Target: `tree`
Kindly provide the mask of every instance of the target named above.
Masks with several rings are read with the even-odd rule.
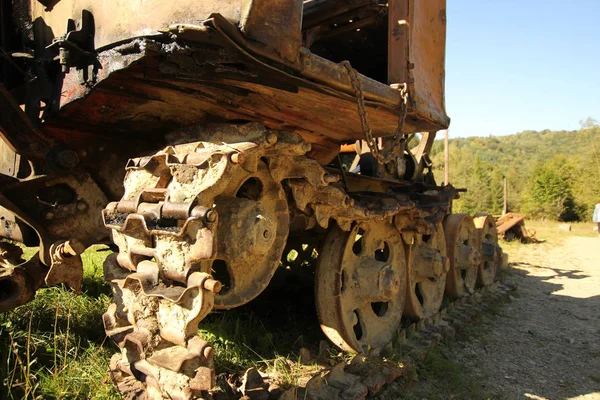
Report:
[[[564,157],[558,157],[542,164],[535,169],[532,176],[528,190],[524,193],[524,208],[528,215],[539,218],[567,221],[575,221],[580,219],[577,207],[572,192],[570,177],[571,172],[566,165]]]
[[[600,126],[596,120],[590,117],[589,117],[584,120],[580,120],[579,123],[581,127],[581,129],[590,129],[599,128]]]

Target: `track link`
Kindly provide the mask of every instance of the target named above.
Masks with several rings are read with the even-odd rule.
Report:
[[[213,209],[182,202],[169,202],[167,189],[146,186],[129,201],[130,191],[121,202],[110,204],[104,211],[105,224],[113,230],[113,240],[119,247],[119,253],[108,257],[104,265],[105,278],[111,283],[115,300],[103,317],[106,333],[121,347],[121,353],[112,357],[110,364],[111,377],[125,398],[172,399],[196,399],[215,385],[215,375],[213,363],[214,351],[211,345],[197,336],[198,324],[213,308],[215,295],[221,288],[221,284],[197,266],[204,260],[212,257],[214,244],[214,226],[217,221],[217,214]],[[146,168],[130,167],[127,178],[133,183],[155,178]],[[187,166],[174,164],[169,169],[173,175],[179,172]],[[164,176],[164,167],[160,175]]]

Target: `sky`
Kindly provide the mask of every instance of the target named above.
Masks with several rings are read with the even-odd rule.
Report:
[[[504,135],[529,130],[579,130],[580,121],[590,117],[600,121],[600,0],[447,0],[446,104],[447,112],[451,118],[450,137]]]

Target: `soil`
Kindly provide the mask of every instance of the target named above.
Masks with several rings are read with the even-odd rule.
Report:
[[[484,393],[484,398],[519,399],[600,399],[600,237],[581,237],[571,236],[548,242],[506,246],[510,259],[510,269],[505,273],[504,280],[518,284],[518,289],[506,304],[501,308],[497,317],[483,322],[482,334],[457,342],[448,357],[460,367],[461,372],[477,382],[479,394]],[[419,382],[414,389],[423,398],[431,397],[431,391],[426,390],[431,383]]]

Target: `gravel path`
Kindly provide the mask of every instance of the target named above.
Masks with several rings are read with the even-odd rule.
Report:
[[[507,281],[516,282],[519,286],[514,298],[502,308],[500,316],[492,321],[486,334],[462,344],[452,357],[468,373],[474,375],[491,398],[512,399],[600,399],[600,237],[569,237],[559,243],[541,243],[519,246],[509,251],[512,270],[508,275]]]

